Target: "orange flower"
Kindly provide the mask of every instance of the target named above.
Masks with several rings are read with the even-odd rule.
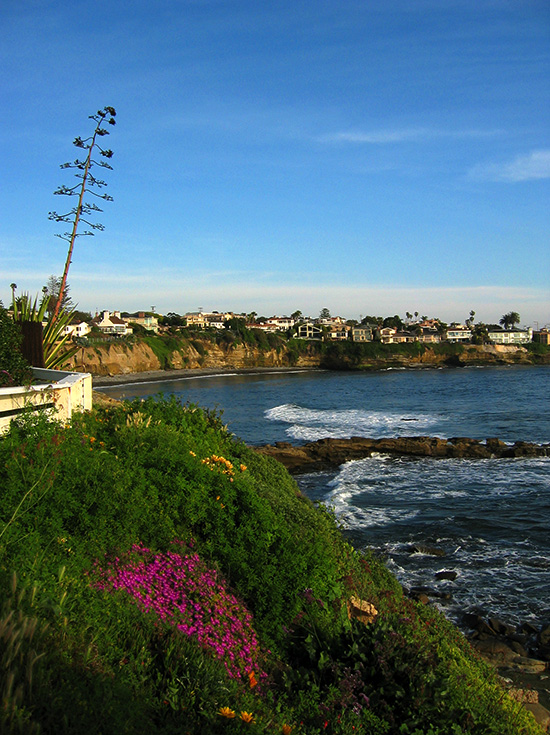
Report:
[[[249,713],[245,711],[241,711],[240,715],[240,719],[248,724],[252,724],[256,721],[252,713]]]
[[[232,710],[228,707],[226,706],[221,708],[218,712],[218,716],[219,715],[226,718],[231,719],[235,717],[235,711]]]
[[[285,735],[290,735],[292,731],[292,727],[291,726],[287,724],[283,724],[282,729],[282,734]]]
[[[254,688],[258,683],[257,679],[256,679],[254,671],[250,671],[248,675],[249,679],[249,684],[250,688]]]
[[[240,465],[240,469],[243,473],[247,468],[247,466],[243,464]]]

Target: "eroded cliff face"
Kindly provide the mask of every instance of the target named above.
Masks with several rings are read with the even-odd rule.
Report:
[[[123,343],[113,342],[103,345],[82,347],[70,362],[70,369],[81,372],[87,372],[93,375],[103,376],[133,373],[161,369],[161,363],[149,346],[143,343],[139,343],[132,345],[127,345]]]
[[[530,354],[524,347],[512,345],[464,345],[459,354],[455,355],[436,354],[434,350],[429,348],[421,355],[408,361],[414,364],[441,365],[475,365],[508,364],[532,364],[532,359]]]
[[[194,340],[194,344],[182,342],[181,346],[160,359],[148,344],[141,342],[129,345],[119,342],[82,347],[70,363],[70,369],[102,376],[126,374],[165,369],[242,369],[258,367],[292,367],[308,368],[329,367],[335,369],[379,369],[390,366],[415,367],[514,364],[532,364],[532,358],[529,352],[522,347],[508,346],[484,346],[468,345],[456,355],[440,354],[428,347],[421,355],[396,354],[388,357],[367,358],[358,364],[351,365],[344,357],[340,363],[324,364],[322,356],[314,351],[299,356],[296,361],[291,359],[286,349],[265,351],[248,345],[219,346],[209,341]]]
[[[225,348],[207,341],[198,343],[200,352],[191,343],[169,353],[167,361],[162,363],[150,346],[142,342],[131,345],[115,342],[93,346],[82,347],[71,362],[70,369],[99,376],[117,375],[159,370],[168,367],[168,369],[236,369],[260,367],[286,367],[291,365],[286,350],[277,351],[273,350],[264,351],[245,345],[238,345]],[[298,367],[319,367],[319,356],[301,356],[295,364]]]

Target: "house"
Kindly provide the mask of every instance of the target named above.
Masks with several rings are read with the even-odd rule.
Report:
[[[533,332],[533,341],[541,344],[550,345],[550,332],[546,327],[541,329]]]
[[[343,325],[330,327],[327,335],[327,339],[335,341],[342,341],[349,340],[351,335],[351,327],[345,324]]]
[[[297,325],[296,338],[315,340],[320,340],[323,336],[322,328],[311,322],[305,322]]]
[[[106,334],[118,336],[126,336],[132,334],[133,330],[126,323],[121,317],[120,311],[109,312],[108,310],[104,310],[101,316],[97,314],[92,321],[92,325],[96,327],[104,333]]]
[[[419,326],[423,329],[428,329],[437,331],[440,322],[435,317],[431,319],[425,319],[421,321],[416,323]]]
[[[286,331],[294,326],[295,320],[291,317],[281,316],[283,317],[274,316],[266,320],[265,324],[276,327],[276,331]]]
[[[158,319],[156,315],[148,315],[142,311],[131,314],[127,314],[123,318],[126,324],[135,323],[154,333],[158,333],[159,331]]]
[[[215,312],[204,315],[207,328],[214,329],[224,329],[225,325],[225,321],[227,321],[225,314]],[[228,317],[229,319],[232,315]]]
[[[446,333],[446,340],[453,343],[464,342],[470,341],[472,336],[472,331],[464,325],[454,324],[447,328]]]
[[[201,312],[192,312],[184,315],[186,322],[186,327],[196,327],[201,329],[205,328],[207,324],[205,314]]]
[[[507,330],[501,329],[493,329],[488,331],[488,338],[492,343],[497,344],[504,345],[523,344],[531,342],[533,338],[533,332],[532,327],[526,330],[514,329]]]
[[[70,335],[73,337],[83,337],[87,335],[91,330],[90,326],[87,322],[76,319],[69,324],[64,327],[63,331],[63,335]]]
[[[396,331],[393,337],[393,343],[408,343],[418,341],[418,336],[410,332],[402,331]]]
[[[351,328],[351,337],[352,341],[359,342],[363,342],[372,341],[373,337],[373,332],[371,327],[363,325],[358,325]]]
[[[377,329],[376,334],[381,343],[389,344],[394,342],[394,338],[397,333],[396,329],[392,327],[384,327]]]
[[[247,328],[252,329],[259,329],[265,332],[270,333],[274,333],[280,331],[280,328],[275,324],[270,323],[266,322],[261,322],[247,323]]]
[[[338,327],[345,324],[345,320],[339,316],[329,317],[319,317],[314,320],[316,324],[329,327]]]
[[[226,321],[237,316],[232,312],[200,312],[191,312],[184,315],[187,327],[195,327],[201,329],[210,328],[223,329]]]
[[[431,328],[422,328],[422,332],[416,338],[418,342],[429,344],[438,343],[441,341],[441,337],[439,333],[435,330]]]

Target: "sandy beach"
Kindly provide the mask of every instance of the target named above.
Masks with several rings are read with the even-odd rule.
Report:
[[[252,374],[287,373],[319,371],[319,368],[277,367],[250,367],[252,368],[200,369],[160,370],[121,374],[106,376],[93,376],[93,385],[94,389],[103,387],[148,382],[159,382],[205,376],[214,376]]]

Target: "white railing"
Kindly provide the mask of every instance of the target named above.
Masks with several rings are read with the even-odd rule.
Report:
[[[33,385],[28,386],[0,387],[0,434],[5,432],[8,428],[12,419],[27,411],[44,411],[56,419],[65,421],[71,418],[73,411],[89,410],[92,406],[92,376],[87,373],[79,373],[39,368],[32,368],[34,379]]]

